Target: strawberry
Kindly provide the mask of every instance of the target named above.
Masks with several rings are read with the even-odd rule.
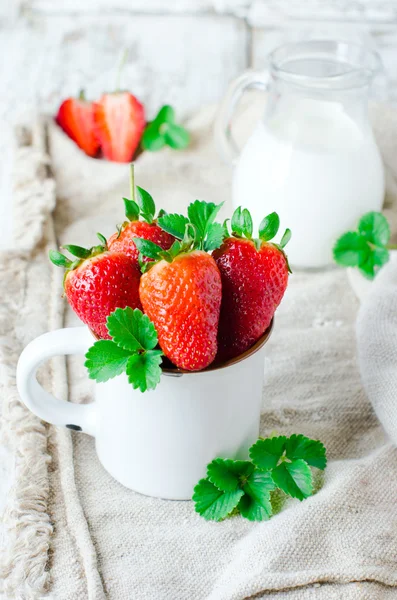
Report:
[[[191,243],[185,239],[181,242],[176,241],[169,251],[165,251],[151,242],[137,238],[135,242],[141,253],[159,261],[155,264],[149,263],[145,264],[146,272],[142,275],[139,291],[141,301],[144,311],[154,324],[157,331],[160,346],[166,356],[173,364],[182,369],[193,371],[204,369],[214,361],[217,351],[217,334],[221,300],[221,279],[213,257],[201,250],[191,250]]]
[[[134,238],[141,238],[152,241],[164,250],[168,250],[172,245],[175,240],[174,236],[162,230],[154,219],[155,209],[155,205],[153,199],[150,194],[138,186],[135,193],[135,188],[133,180],[133,165],[131,165],[132,175],[131,188],[132,196],[137,198],[138,202],[124,198],[125,212],[128,221],[124,222],[119,231],[112,235],[108,241],[108,247],[111,252],[120,252],[125,254],[134,260],[138,260],[139,252],[134,242]],[[144,221],[138,220],[141,215]],[[145,261],[150,260],[146,258]]]
[[[64,290],[71,307],[83,322],[87,324],[98,337],[105,339],[110,339],[106,325],[107,317],[117,308],[141,308],[139,293],[140,270],[137,263],[124,254],[107,252],[106,239],[99,234],[102,245],[87,249],[72,245],[62,247],[78,258],[73,262],[57,251],[50,251],[50,259],[55,265],[66,268],[64,283]]]
[[[289,265],[283,249],[290,238],[290,230],[286,231],[279,245],[269,242],[277,233],[279,226],[279,217],[275,212],[264,219],[259,228],[259,239],[252,240],[252,220],[248,211],[238,208],[232,217],[232,229],[235,236],[226,238],[220,248],[214,251],[213,255],[221,275],[222,283],[222,300],[218,338],[220,360],[227,360],[241,354],[251,347],[263,334],[269,326],[276,310],[282,299],[288,283]],[[244,234],[246,239],[241,238]]]
[[[95,134],[94,117],[94,104],[85,100],[84,92],[81,91],[78,99],[73,98],[69,98],[62,102],[56,117],[56,122],[73,141],[89,156],[96,157],[99,150],[99,144]]]
[[[96,134],[101,146],[103,156],[110,161],[123,162],[127,162],[131,161],[140,142],[145,126],[145,120],[144,107],[133,95],[126,91],[118,91],[113,93],[105,93],[94,106],[94,115]]]

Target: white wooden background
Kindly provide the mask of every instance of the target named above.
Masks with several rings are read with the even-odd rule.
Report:
[[[230,80],[247,67],[261,68],[269,51],[287,41],[318,38],[336,38],[363,42],[379,51],[385,67],[385,74],[378,82],[376,95],[393,102],[397,102],[397,0],[0,0],[0,168],[0,242],[7,243],[10,226],[10,170],[13,162],[10,147],[10,127],[15,122],[29,119],[36,110],[54,112],[62,98],[76,93],[84,86],[89,95],[97,95],[114,85],[115,66],[123,48],[129,49],[129,61],[125,68],[122,83],[147,105],[149,118],[163,102],[174,104],[181,118],[204,103],[218,101]],[[5,450],[0,448],[0,509],[11,479],[12,466]]]

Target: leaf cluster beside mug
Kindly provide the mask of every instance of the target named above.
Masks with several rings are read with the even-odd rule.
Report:
[[[325,448],[320,441],[294,434],[289,437],[281,436],[258,440],[249,450],[250,461],[218,458],[212,461],[207,467],[207,478],[200,480],[194,490],[193,498],[197,512],[208,520],[219,521],[236,512],[251,521],[260,521],[269,519],[273,512],[271,494],[277,489],[294,498],[302,500],[313,494],[313,478],[310,466],[321,470],[325,469],[327,461]]]

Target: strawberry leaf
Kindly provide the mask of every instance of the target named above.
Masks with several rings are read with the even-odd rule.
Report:
[[[242,515],[251,520],[264,520],[269,519],[272,514],[272,509],[270,497],[270,492],[276,487],[270,473],[258,471],[256,470],[251,473],[243,487],[243,489],[246,495],[244,498],[248,496],[249,500],[240,501],[239,509]]]
[[[217,223],[211,223],[207,229],[207,233],[204,242],[204,251],[208,252],[212,251],[220,247],[223,242],[224,236],[225,235],[224,228],[221,224]]]
[[[243,490],[239,489],[229,492],[225,492],[217,488],[212,482],[207,479],[201,479],[195,487],[192,499],[195,503],[195,510],[207,520],[219,521],[227,517],[232,510],[236,508],[241,498],[244,494]]]
[[[297,459],[302,459],[309,465],[323,470],[326,466],[327,462],[326,455],[326,450],[324,446],[320,441],[311,439],[303,435],[292,434],[286,441],[285,446],[286,456],[289,460],[293,461]]]
[[[155,122],[159,124],[168,123],[174,123],[175,119],[175,112],[172,106],[168,105],[163,105],[160,109],[158,113],[153,122]]]
[[[261,521],[268,520],[272,513],[272,509],[270,501],[270,495],[268,501],[269,505],[265,509],[263,506],[263,500],[261,504],[253,498],[247,494],[243,495],[237,507],[241,515],[247,519],[251,521]]]
[[[64,249],[74,256],[78,258],[85,259],[91,256],[91,249],[87,249],[79,246],[73,245],[65,245],[61,247]]]
[[[197,241],[200,248],[203,248],[205,239],[210,228],[223,204],[222,202],[218,205],[197,200],[188,206],[188,216],[190,221],[195,228],[197,233]]]
[[[278,215],[275,211],[265,217],[260,224],[259,229],[259,238],[264,241],[269,241],[274,238],[277,234],[279,229],[280,224],[280,220]]]
[[[311,471],[307,463],[302,459],[298,459],[291,462],[283,462],[274,469],[272,471],[272,477],[275,484],[287,494],[295,498],[302,500],[313,493],[313,484]]]
[[[338,239],[333,249],[334,260],[340,265],[354,267],[365,263],[368,258],[370,251],[368,244],[363,236],[356,232],[347,232]]]
[[[249,210],[238,207],[234,212],[232,216],[231,224],[232,232],[235,236],[241,237],[245,236],[248,240],[252,238],[253,228],[253,224],[251,216]]]
[[[186,226],[189,222],[189,219],[182,215],[178,214],[169,214],[158,218],[158,224],[163,230],[177,238],[182,240],[185,234]]]
[[[145,150],[154,152],[159,150],[163,148],[166,144],[165,138],[160,132],[160,128],[157,122],[153,121],[147,125],[144,131],[141,142],[142,148]]]
[[[123,309],[118,308],[107,318],[107,329],[114,342],[121,348],[134,352],[140,350],[152,350],[158,343],[157,333],[153,324],[150,320],[148,316],[143,314],[141,310],[128,307]]]
[[[164,132],[164,139],[167,145],[174,149],[180,150],[186,148],[189,144],[190,140],[190,136],[187,130],[181,126],[174,124],[169,124],[166,128]]]
[[[213,484],[221,490],[228,492],[232,491],[238,488],[243,479],[244,483],[250,474],[251,474],[255,467],[250,461],[236,461],[228,459],[217,458],[210,463],[207,467],[207,477]]]
[[[270,470],[277,466],[280,459],[284,452],[287,438],[284,436],[280,436],[258,440],[255,444],[250,447],[249,454],[251,459],[255,466],[264,471]]]
[[[360,220],[358,226],[358,232],[369,242],[377,246],[386,246],[390,239],[390,227],[386,218],[382,213],[376,212],[368,212]]]
[[[101,340],[94,343],[85,355],[86,358],[85,365],[88,370],[89,377],[99,382],[104,382],[119,375],[124,372],[130,356],[130,352],[121,348],[114,342],[110,340]]]
[[[49,253],[49,258],[52,263],[56,266],[66,268],[64,269],[69,269],[72,265],[72,261],[65,256],[59,252],[54,250],[50,250]]]
[[[290,240],[292,235],[291,230],[287,228],[284,233],[282,237],[279,245],[281,248],[283,250]]]
[[[155,204],[153,199],[151,195],[147,191],[143,189],[139,186],[136,186],[136,196],[137,202],[139,206],[141,215],[143,219],[147,221],[149,224],[153,222],[153,220],[155,213]]]
[[[152,241],[141,238],[133,237],[134,243],[141,254],[146,257],[156,260],[160,257],[160,255],[163,251],[163,249]]]
[[[125,215],[129,221],[136,221],[140,218],[139,217],[140,210],[138,205],[134,200],[130,200],[126,198],[123,198],[125,209]]]
[[[96,234],[99,240],[106,250],[107,248],[107,241],[104,235],[98,232],[97,234]]]
[[[140,389],[141,392],[154,389],[160,381],[161,374],[162,350],[148,350],[141,354],[134,354],[129,357],[126,367],[126,371],[129,383],[131,383],[134,389]]]

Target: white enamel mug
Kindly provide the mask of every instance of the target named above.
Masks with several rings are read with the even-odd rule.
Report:
[[[68,328],[49,332],[33,340],[22,352],[17,369],[17,385],[21,399],[32,412],[49,423],[84,432],[95,437],[97,454],[104,468],[117,480],[128,488],[146,495],[170,499],[190,499],[195,485],[206,473],[206,465],[216,457],[247,459],[249,446],[258,438],[264,371],[264,346],[271,333],[272,325],[258,342],[244,354],[222,365],[199,372],[182,372],[176,369],[163,369],[160,383],[155,390],[143,393],[133,389],[124,373],[105,383],[95,384],[95,401],[84,406],[57,399],[41,387],[36,378],[37,368],[48,359],[57,355],[85,354],[94,341],[88,327]]]

